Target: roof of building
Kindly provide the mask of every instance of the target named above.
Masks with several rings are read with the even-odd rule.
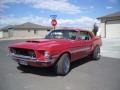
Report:
[[[28,22],[25,23],[20,25],[15,25],[14,28],[17,29],[50,29],[52,27],[44,26],[40,25]]]
[[[15,26],[11,25],[7,25],[9,26],[6,26],[2,28],[0,28],[0,31],[7,31],[9,28],[9,30],[13,28]]]
[[[19,25],[10,25],[2,28],[1,30],[15,29],[44,29],[42,30],[47,29],[52,29],[52,27],[48,26],[44,26],[36,24],[29,22],[24,23]]]
[[[103,16],[96,18],[98,19],[107,18],[120,17],[120,11],[118,12],[117,12]]]

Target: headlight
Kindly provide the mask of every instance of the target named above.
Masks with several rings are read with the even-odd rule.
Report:
[[[46,59],[50,59],[50,53],[47,51],[45,51],[44,54],[44,58]]]
[[[14,54],[16,54],[16,50],[12,48],[10,48],[10,52]]]

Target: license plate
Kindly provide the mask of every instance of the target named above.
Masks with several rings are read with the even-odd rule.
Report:
[[[22,65],[28,65],[26,61],[21,60],[18,62]]]

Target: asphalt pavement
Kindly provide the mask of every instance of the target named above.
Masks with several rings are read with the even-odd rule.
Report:
[[[17,63],[12,60],[7,56],[8,52],[8,45],[16,42],[25,41],[23,40],[9,40],[3,41],[5,40],[1,41],[0,42],[0,90],[120,90],[120,59],[118,58],[107,55],[103,55],[100,60],[96,61],[91,60],[87,58],[79,60],[79,61],[72,63],[72,67],[70,73],[67,74],[69,75],[63,76],[58,76],[53,72],[52,68],[32,68],[30,67],[22,68],[17,65]],[[106,53],[103,50],[105,50],[105,46],[102,48],[102,54]]]

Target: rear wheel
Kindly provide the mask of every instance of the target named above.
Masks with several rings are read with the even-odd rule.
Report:
[[[95,60],[99,60],[101,56],[100,51],[100,47],[98,45],[94,50],[92,55],[92,59]]]
[[[66,53],[62,55],[57,63],[56,63],[55,67],[56,71],[56,74],[61,75],[65,75],[69,72],[70,68],[70,58],[68,54]]]

